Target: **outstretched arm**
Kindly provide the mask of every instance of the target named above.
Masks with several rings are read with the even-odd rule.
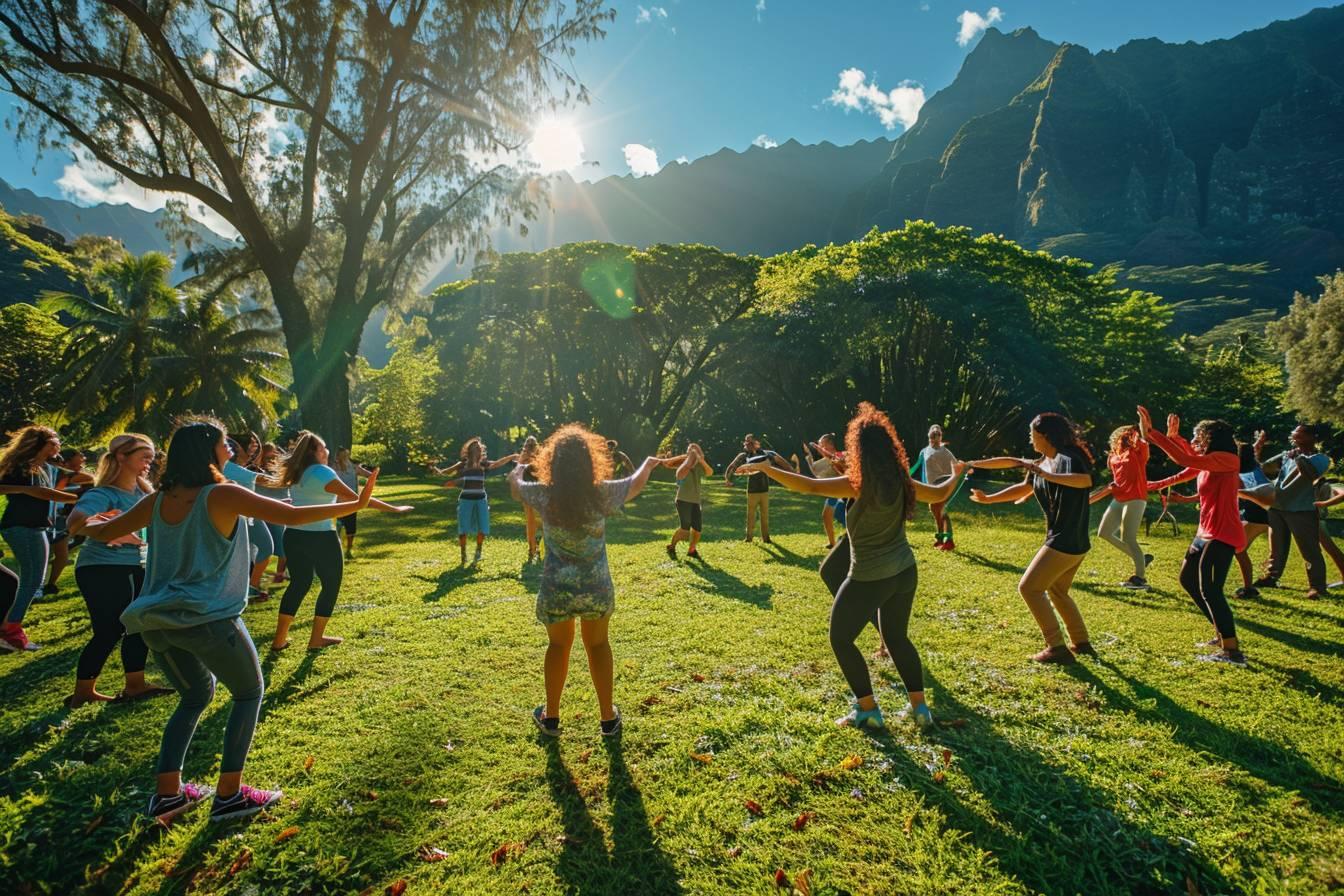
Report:
[[[846,499],[858,497],[847,477],[811,478],[776,466],[765,461],[742,465],[739,471],[746,474],[763,473],[783,486],[799,493]]]
[[[729,464],[725,470],[725,482],[730,483],[732,479],[736,474],[738,469],[745,461],[747,457],[746,452],[740,452]]]
[[[1094,504],[1108,497],[1112,492],[1113,484],[1108,484],[1093,492],[1089,497],[1089,504]]]
[[[626,502],[631,501],[641,493],[654,469],[661,465],[661,460],[655,456],[649,456],[637,469],[631,478],[631,485],[625,497]]]
[[[1226,451],[1218,451],[1207,454],[1199,454],[1191,448],[1178,436],[1165,435],[1152,429],[1151,420],[1148,410],[1140,405],[1138,411],[1142,430],[1146,430],[1148,441],[1157,446],[1175,462],[1190,470],[1182,471],[1239,472],[1240,462],[1235,453]],[[1178,481],[1185,481],[1194,476],[1188,476]]]
[[[988,494],[979,489],[971,489],[971,498],[975,503],[986,504],[995,504],[1020,501],[1030,497],[1033,491],[1032,485],[1028,482],[1022,482],[1010,486],[997,492]]]
[[[1314,502],[1318,508],[1326,508],[1344,503],[1344,489],[1333,493],[1332,497],[1323,501]]]
[[[959,485],[968,467],[964,462],[956,461],[953,466],[953,475],[934,485],[914,480],[914,494],[918,500],[931,504],[944,502],[950,499]]]
[[[509,463],[517,461],[519,456],[518,453],[513,453],[489,463],[486,468],[488,472],[499,468]]]
[[[327,492],[336,495],[340,501],[348,502],[357,500],[359,496],[343,482],[339,479],[334,479],[324,488]],[[371,499],[366,502],[367,506],[382,511],[401,513],[413,509],[412,505],[392,505],[377,499]],[[373,476],[376,470],[369,474]],[[338,514],[343,517],[348,514]]]
[[[0,495],[21,494],[41,500],[59,503],[73,503],[78,500],[78,496],[72,493],[57,489],[40,486],[18,485],[0,485]]]

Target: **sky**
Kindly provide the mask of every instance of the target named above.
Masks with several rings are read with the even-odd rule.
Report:
[[[653,0],[637,3],[614,0],[617,16],[602,41],[580,45],[571,66],[593,95],[591,104],[539,122],[540,133],[532,152],[540,164],[590,180],[612,175],[647,175],[670,163],[710,155],[725,146],[737,150],[789,140],[849,144],[861,139],[896,138],[914,119],[922,102],[950,83],[988,25],[1007,31],[1030,26],[1051,41],[1077,43],[1098,52],[1137,38],[1156,37],[1173,43],[1227,38],[1277,19],[1297,17],[1326,2],[1303,0],[1090,0],[954,0]],[[154,203],[60,149],[38,158],[35,146],[0,140],[0,177],[19,187],[80,202],[131,201],[143,207]],[[0,110],[8,112],[14,100],[0,93]]]

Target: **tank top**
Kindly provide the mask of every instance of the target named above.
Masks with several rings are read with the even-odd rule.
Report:
[[[875,581],[898,575],[915,564],[915,557],[906,537],[903,489],[898,491],[892,504],[880,504],[874,496],[865,501],[856,501],[848,508],[846,528],[849,538],[851,559],[849,577],[856,581]]]
[[[201,489],[186,517],[178,524],[168,524],[161,516],[163,492],[155,500],[148,532],[149,551],[145,583],[139,596],[129,605],[120,618],[128,633],[152,630],[187,628],[240,615],[245,607],[250,568],[250,549],[246,524],[237,524],[231,537],[221,536],[209,517],[208,499],[215,486],[209,485]]]

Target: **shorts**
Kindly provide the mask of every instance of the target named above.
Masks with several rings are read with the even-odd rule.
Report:
[[[846,523],[847,505],[845,499],[828,497],[824,499],[824,505],[833,509],[833,519],[843,527]]]
[[[338,518],[338,524],[344,531],[347,536],[354,536],[357,532],[357,512],[350,515]]]
[[[679,520],[679,528],[685,530],[702,531],[702,507],[700,503],[679,500],[675,502]]]
[[[1245,500],[1240,500],[1240,517],[1242,521],[1246,523],[1268,525],[1269,521],[1268,510],[1257,503]]]
[[[473,499],[463,499],[459,498],[457,506],[458,535],[475,534],[490,535],[489,507],[487,498]]]

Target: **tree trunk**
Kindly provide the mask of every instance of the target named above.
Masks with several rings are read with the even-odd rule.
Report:
[[[350,402],[350,388],[346,364],[295,363],[294,368],[294,385],[303,427],[320,435],[334,453],[337,447],[351,447],[353,425]]]

